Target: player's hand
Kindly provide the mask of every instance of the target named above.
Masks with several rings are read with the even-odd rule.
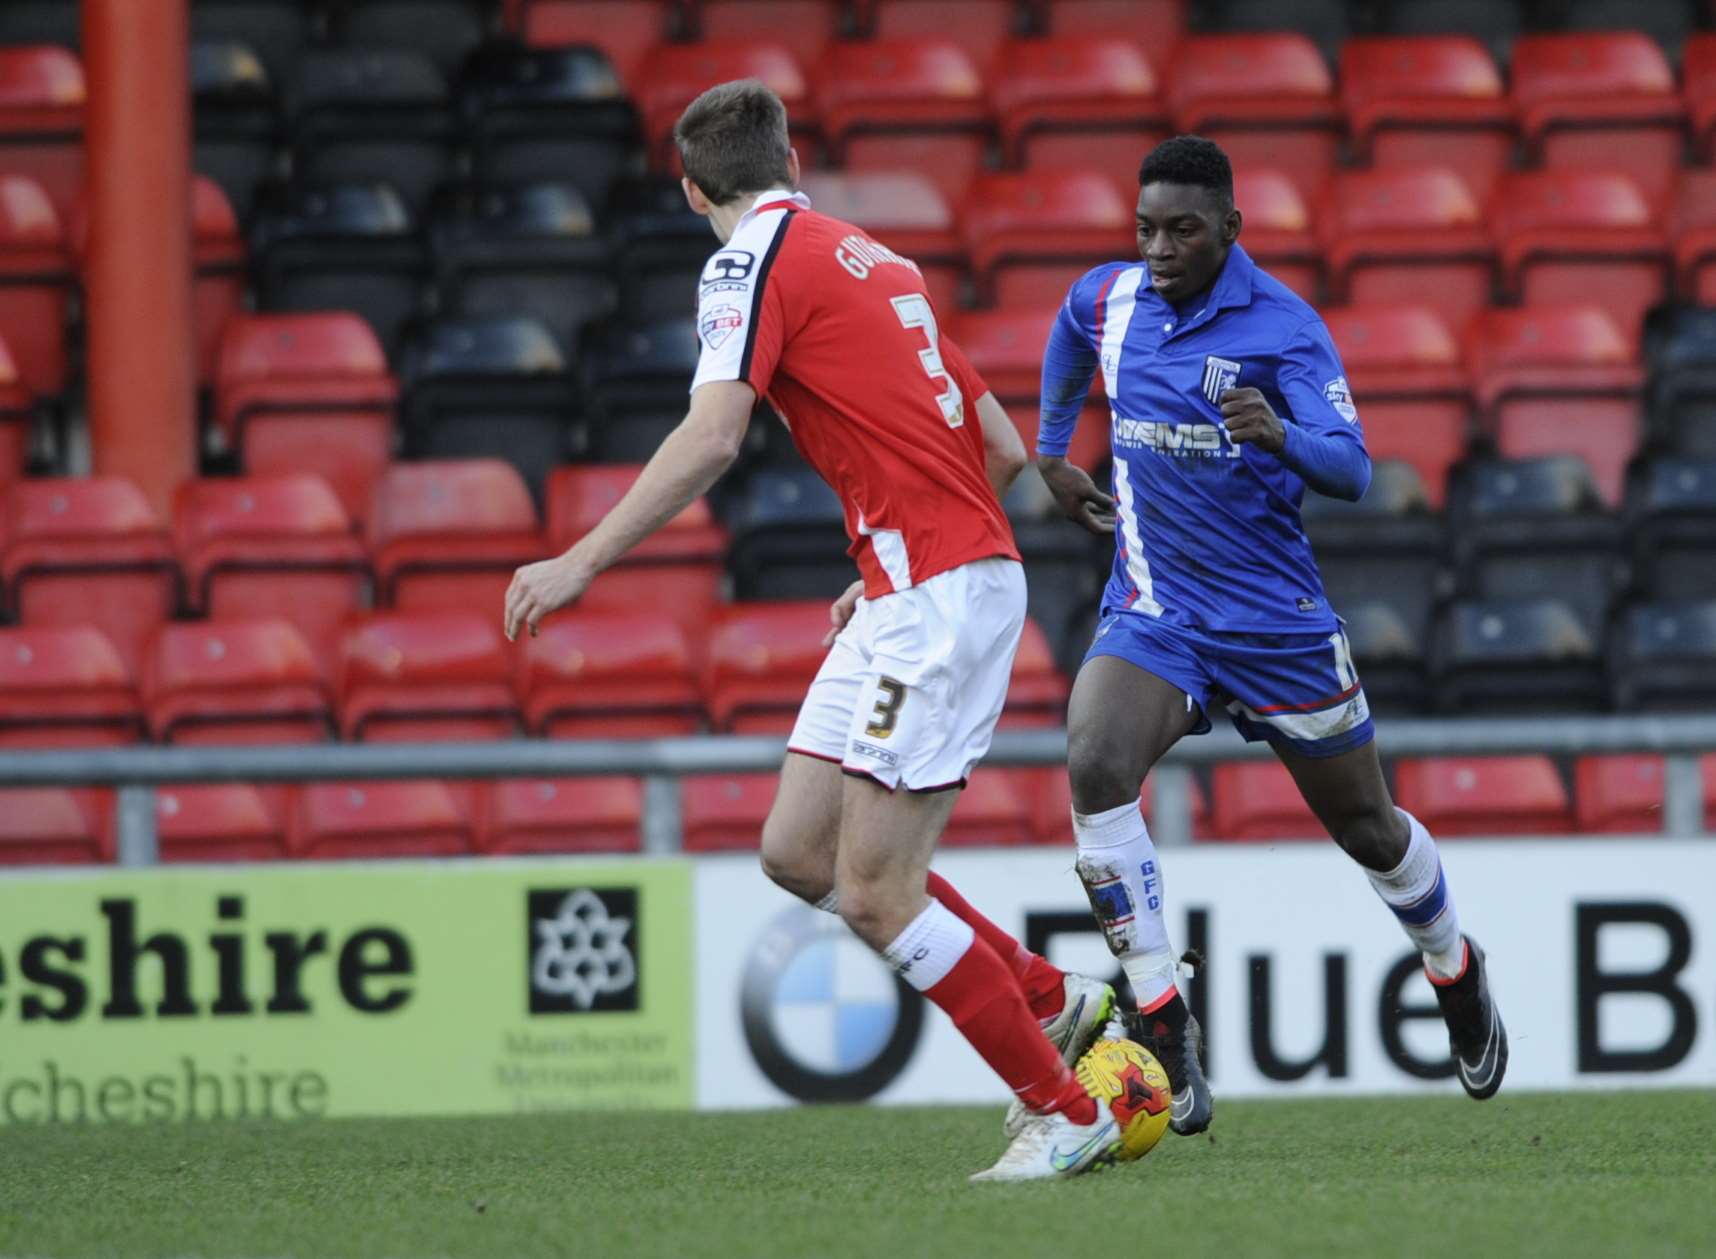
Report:
[[[1285,426],[1258,389],[1247,387],[1225,390],[1218,400],[1228,434],[1235,445],[1251,443],[1272,454],[1278,454],[1285,446]]]
[[[527,629],[533,637],[537,634],[542,620],[546,615],[572,603],[586,591],[595,576],[568,554],[520,567],[516,571],[505,596],[504,632],[509,641],[514,641],[521,630]]]
[[[824,647],[831,647],[839,634],[849,622],[854,614],[857,603],[864,593],[864,583],[862,579],[852,583],[830,607],[830,619],[833,626],[821,642]]]
[[[1115,528],[1114,499],[1099,489],[1084,470],[1067,462],[1063,457],[1039,458],[1038,467],[1045,482],[1063,513],[1071,520],[1094,534],[1112,534]]]

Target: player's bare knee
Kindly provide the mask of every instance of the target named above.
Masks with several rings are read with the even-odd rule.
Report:
[[[843,877],[836,882],[836,890],[839,900],[838,912],[851,930],[862,939],[878,949],[886,947],[911,920],[910,907],[892,886],[881,880],[851,877]]]
[[[813,903],[823,898],[833,889],[834,877],[831,864],[816,845],[805,843],[802,837],[785,832],[771,820],[764,827],[760,852],[760,863],[766,876],[777,885],[797,896]]]
[[[1372,870],[1390,870],[1397,866],[1404,857],[1408,838],[1406,824],[1392,805],[1348,813],[1339,819],[1334,828],[1334,839],[1347,854],[1362,865]]]
[[[1068,771],[1074,807],[1079,813],[1092,814],[1119,807],[1137,799],[1141,789],[1143,775],[1130,754],[1099,737],[1085,737],[1075,734],[1069,737]]]

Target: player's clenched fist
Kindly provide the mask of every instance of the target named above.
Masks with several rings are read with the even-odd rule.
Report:
[[[1045,456],[1038,459],[1038,469],[1064,515],[1090,532],[1098,534],[1113,534],[1115,526],[1114,501],[1112,497],[1098,488],[1084,470],[1057,456]]]
[[[1235,445],[1253,443],[1269,453],[1279,453],[1285,446],[1285,426],[1258,389],[1247,387],[1225,390],[1218,400],[1227,432]]]
[[[544,616],[573,602],[585,592],[594,577],[568,555],[562,556],[523,566],[516,570],[505,597],[504,631],[509,641],[515,640],[519,631],[527,628],[534,637]]]

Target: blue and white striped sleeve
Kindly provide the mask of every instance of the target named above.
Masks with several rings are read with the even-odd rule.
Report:
[[[1089,305],[1080,299],[1091,277],[1087,275],[1073,285],[1062,305],[1050,332],[1044,352],[1040,392],[1039,430],[1036,445],[1037,456],[1065,456],[1098,363],[1097,352],[1089,329],[1082,325],[1075,312]]]

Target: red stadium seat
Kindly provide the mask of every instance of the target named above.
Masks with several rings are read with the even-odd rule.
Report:
[[[569,852],[638,852],[641,846],[642,790],[637,779],[626,777],[500,780],[483,791],[482,818],[476,841],[478,851],[490,854],[560,853]]]
[[[945,315],[958,308],[966,267],[963,241],[948,203],[934,183],[922,175],[908,171],[833,172],[806,171],[800,185],[818,211],[854,224],[899,254],[917,263],[935,309]]]
[[[22,382],[17,368],[4,339],[0,336],[0,495],[24,473],[34,415],[34,400],[30,391]]]
[[[940,842],[949,847],[1025,845],[1033,842],[1030,792],[1038,776],[1038,771],[979,768],[974,771],[954,806]]]
[[[1005,158],[1010,165],[1042,169],[1106,169],[1114,164],[1117,152],[1144,154],[1171,132],[1171,121],[1159,94],[1156,77],[1139,46],[1128,39],[1093,36],[1069,36],[1057,38],[1012,40],[1004,46],[991,81],[990,98],[998,119]]]
[[[1466,350],[1482,422],[1494,435],[1501,455],[1513,458],[1558,454],[1579,454],[1590,467],[1607,503],[1619,506],[1626,466],[1638,446],[1640,399],[1644,376],[1634,343],[1599,306],[1497,308],[1481,313],[1467,329]]]
[[[1594,302],[1607,308],[1629,336],[1637,332],[1642,314],[1666,295],[1669,261],[1665,237],[1651,205],[1638,184],[1625,174],[1587,171],[1524,172],[1503,177],[1492,200],[1490,218],[1497,227],[1505,287],[1515,298],[1531,306]]]
[[[1681,179],[1675,237],[1676,287],[1680,298],[1706,306],[1716,305],[1716,170],[1686,170]]]
[[[94,624],[107,634],[130,670],[137,670],[147,639],[177,608],[177,573],[168,539],[147,499],[132,482],[115,477],[32,479],[15,485],[6,498],[5,546],[0,566],[18,620],[31,625]]]
[[[696,5],[699,33],[703,38],[736,41],[766,40],[784,43],[803,66],[812,66],[830,43],[840,36],[845,5],[839,0],[698,0]]]
[[[1331,179],[1317,224],[1326,249],[1331,294],[1338,300],[1356,304],[1423,303],[1457,325],[1489,302],[1495,274],[1495,251],[1484,223],[1480,205],[1456,173],[1441,167],[1342,173]]]
[[[1215,840],[1250,841],[1285,839],[1326,839],[1328,833],[1303,800],[1289,772],[1276,760],[1220,763],[1211,772],[1212,814],[1208,838]]]
[[[1029,454],[1035,455],[1043,347],[1059,306],[1054,303],[1021,308],[1007,307],[995,310],[961,313],[944,332],[958,344],[1012,418]],[[1099,381],[1095,386],[1069,447],[1068,461],[1087,469],[1095,468],[1110,452],[1107,406]]]
[[[1134,207],[1123,200],[1107,177],[1094,172],[1030,172],[980,175],[974,181],[961,218],[979,291],[1003,306],[1058,304],[1078,277],[1099,262],[1136,255]]]
[[[114,859],[114,840],[109,821],[111,793],[104,790],[35,787],[0,790],[0,866],[110,864]]]
[[[1716,32],[1694,34],[1686,42],[1683,52],[1684,97],[1694,146],[1707,161],[1716,147]]]
[[[39,182],[62,214],[70,210],[83,182],[83,116],[86,97],[84,73],[77,56],[65,48],[51,45],[0,47],[0,171],[27,176]]]
[[[622,561],[599,576],[579,603],[582,608],[621,611],[653,607],[675,618],[691,641],[697,642],[720,600],[728,538],[726,530],[713,519],[707,500],[699,499],[656,534],[630,551]],[[634,483],[641,467],[630,465],[590,465],[559,468],[550,473],[545,489],[547,551],[561,554],[591,531]]]
[[[822,641],[830,627],[827,601],[823,599],[772,603],[741,604],[728,607],[712,625],[702,680],[706,707],[715,730],[738,733],[784,733],[789,732],[808,688],[827,653]]]
[[[1669,187],[1680,164],[1685,113],[1672,69],[1659,44],[1640,31],[1527,34],[1515,45],[1511,65],[1512,86],[1526,145],[1545,166],[1560,169],[1620,170],[1633,176],[1650,197],[1658,197]]]
[[[0,748],[58,748],[126,745],[140,738],[144,729],[141,708],[131,676],[113,645],[101,631],[91,626],[0,627]]]
[[[284,788],[261,790],[244,784],[200,784],[164,787],[156,793],[157,833],[160,858],[164,862],[216,862],[280,860],[287,855],[285,807],[287,794]]]
[[[1188,0],[1047,0],[1038,6],[1042,9],[1047,30],[1054,35],[1110,35],[1117,31],[1135,31],[1146,37],[1142,43],[1160,75],[1171,65],[1171,54],[1184,33],[1187,23]]]
[[[332,733],[332,717],[325,677],[307,640],[293,625],[278,619],[169,624],[161,629],[143,673],[142,690],[151,736],[161,743],[220,746],[320,742]]]
[[[1448,757],[1401,760],[1396,767],[1396,800],[1400,807],[1414,814],[1433,835],[1448,836],[1572,833],[1573,819],[1568,793],[1553,762],[1546,756],[1522,755],[1499,757]]]
[[[288,838],[288,856],[304,859],[357,858],[462,855],[472,848],[471,825],[455,794],[438,781],[377,781],[309,784],[292,793]]]
[[[682,780],[682,826],[684,849],[689,852],[706,852],[730,850],[755,851],[760,845],[763,824],[773,803],[780,777],[774,772],[740,774],[688,776]]]
[[[1236,170],[1234,180],[1236,206],[1243,214],[1243,246],[1255,262],[1307,301],[1318,302],[1321,296],[1323,256],[1314,234],[1306,199],[1288,176],[1270,167]]]
[[[1574,801],[1576,829],[1582,834],[1658,834],[1662,832],[1665,789],[1665,764],[1663,756],[1651,754],[1585,756],[1578,759],[1574,767]]]
[[[518,690],[524,701],[525,724],[532,733],[553,738],[649,738],[693,734],[702,725],[702,703],[686,633],[664,609],[642,605],[635,611],[588,611],[580,608],[548,620],[537,637],[525,638],[519,659]]]
[[[943,40],[882,41],[830,45],[812,78],[822,132],[836,162],[851,171],[912,169],[932,181],[952,204],[961,204],[968,184],[981,165],[991,122],[977,67],[956,44]]]
[[[1323,312],[1359,407],[1366,445],[1373,459],[1397,459],[1412,465],[1424,482],[1433,507],[1441,509],[1449,470],[1464,454],[1470,415],[1470,383],[1462,365],[1459,341],[1440,315],[1424,305],[1341,307]]]
[[[1006,699],[1000,723],[1003,728],[1057,728],[1063,726],[1069,689],[1068,683],[1055,666],[1052,648],[1043,630],[1035,621],[1027,617],[1023,626],[1019,646],[1015,656]]]
[[[511,686],[512,670],[506,643],[500,632],[498,608],[492,615],[467,610],[436,613],[377,613],[354,618],[343,642],[337,688],[339,726],[343,739],[375,742],[502,739],[517,733],[520,717]]]
[[[1013,0],[855,0],[860,29],[867,29],[876,37],[887,39],[949,39],[958,45],[978,67],[986,69],[994,63],[998,49],[1016,30],[1017,7]]]
[[[174,538],[189,610],[223,620],[239,616],[283,618],[299,628],[323,661],[329,664],[342,620],[365,604],[369,588],[368,558],[335,494],[321,477],[302,474],[195,480],[182,484],[175,497]]]
[[[0,173],[0,335],[11,350],[22,385],[35,394],[58,394],[65,388],[68,370],[66,344],[67,306],[75,280],[57,212],[41,184],[25,176]]]
[[[642,61],[631,95],[642,116],[651,162],[661,169],[679,170],[672,128],[688,104],[710,86],[737,79],[755,78],[776,92],[785,106],[801,159],[808,164],[813,152],[814,128],[809,126],[808,91],[803,70],[788,49],[775,42],[709,41],[697,44],[662,44],[654,48]]]
[[[498,625],[506,590],[517,567],[544,557],[534,504],[522,477],[511,464],[497,458],[396,463],[387,469],[377,487],[367,527],[376,577],[377,604],[402,610],[476,608],[491,612]]]
[[[1072,800],[1068,775],[1063,767],[1055,766],[1032,772],[1040,776],[1031,791],[1033,836],[1036,843],[1071,847],[1075,842],[1071,822]],[[1188,780],[1192,817],[1192,834],[1196,837],[1206,835],[1208,828],[1208,804],[1203,790],[1196,777]],[[1147,820],[1153,819],[1153,779],[1146,778],[1140,798],[1141,810]]]
[[[648,51],[671,36],[672,19],[680,6],[676,0],[523,0],[521,32],[527,44],[538,49],[577,44],[595,45],[606,54],[627,89],[637,84],[637,70]]]
[[[229,447],[238,451],[245,469],[254,474],[307,472],[322,475],[336,491],[349,517],[360,523],[368,518],[374,483],[392,457],[394,413],[399,391],[377,337],[361,317],[348,312],[242,315],[230,320],[223,332],[215,388],[214,418]]]
[[[1343,122],[1327,65],[1314,43],[1296,32],[1191,36],[1176,46],[1169,78],[1169,98],[1178,131],[1206,135],[1222,144],[1236,168],[1267,166],[1282,170],[1306,196],[1314,195],[1335,162]]]
[[[1494,61],[1481,43],[1465,34],[1349,38],[1340,51],[1340,89],[1355,150],[1377,167],[1440,165],[1456,170],[1480,201],[1486,199],[1496,178],[1509,165],[1515,143],[1514,111]]]

